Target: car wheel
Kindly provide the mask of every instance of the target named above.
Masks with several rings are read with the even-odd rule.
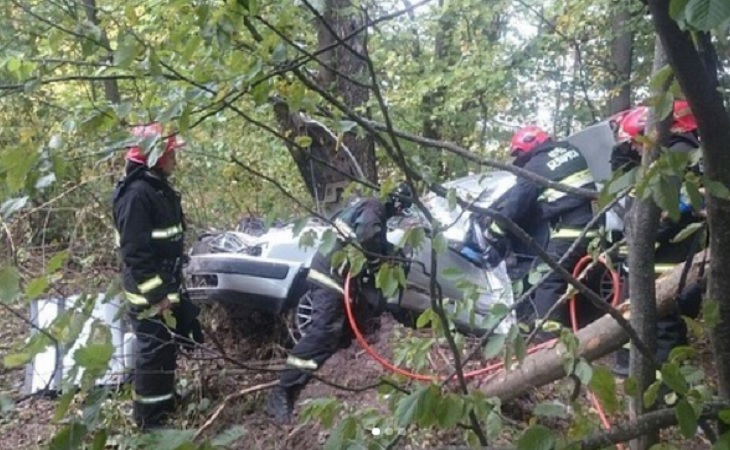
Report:
[[[306,331],[313,319],[313,305],[311,295],[311,291],[306,291],[299,299],[294,307],[290,311],[287,323],[287,329],[292,340],[296,343],[306,334]]]

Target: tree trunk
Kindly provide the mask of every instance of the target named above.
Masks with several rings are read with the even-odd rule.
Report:
[[[504,402],[512,400],[533,389],[558,380],[566,376],[563,357],[566,350],[558,343],[555,347],[543,350],[527,356],[516,369],[509,371],[500,371],[493,376],[480,381],[479,387],[488,397],[496,396]],[[578,355],[590,361],[603,357],[618,349],[628,341],[628,336],[612,317],[606,315],[578,331],[577,335],[579,342]],[[675,296],[684,264],[680,264],[655,281],[658,315],[662,316],[675,308]],[[697,280],[698,270],[704,259],[714,262],[706,250],[695,255],[686,283],[691,283]],[[630,318],[629,304],[625,303],[618,306],[624,317]]]
[[[702,151],[706,178],[730,187],[730,152],[727,148],[730,137],[730,118],[724,106],[721,93],[716,90],[717,78],[702,62],[701,56],[687,33],[681,31],[669,15],[669,0],[650,0],[649,5],[655,27],[663,43],[676,78],[688,101],[698,125],[703,144]],[[730,400],[730,273],[730,201],[709,190],[706,198],[710,239],[710,248],[714,257],[709,267],[707,299],[718,302],[720,319],[711,331],[711,339],[716,363],[719,393],[723,400]]]
[[[101,44],[109,49],[110,45],[106,31],[100,26],[100,22],[98,18],[97,11],[96,0],[84,0],[84,7],[87,20],[99,28],[101,31],[99,39]],[[102,81],[104,88],[106,100],[113,104],[118,105],[120,102],[120,94],[118,84],[116,78]],[[110,52],[105,59],[107,63],[113,63],[113,54]]]
[[[630,12],[626,6],[621,4],[618,11],[615,12],[612,18],[612,29],[615,33],[611,43],[611,66],[613,71],[610,88],[611,94],[609,101],[608,111],[609,115],[614,114],[627,109],[631,107],[631,89],[630,80],[632,65],[633,41],[633,32],[626,29],[627,24],[631,18]]]
[[[324,17],[328,24],[320,23],[318,35],[320,48],[338,41],[331,31],[343,38],[362,26],[364,22],[364,17],[350,11],[356,8],[351,0],[327,0]],[[322,67],[319,79],[323,86],[331,86],[352,110],[360,111],[364,116],[369,116],[363,109],[368,102],[369,94],[368,89],[352,84],[349,80]],[[368,180],[377,182],[377,177],[373,138],[369,135],[359,138],[353,133],[347,133],[343,141],[353,153]],[[366,78],[367,70],[366,63],[355,55],[351,50],[340,45],[323,55],[325,60],[330,62],[336,71],[355,79],[361,80]],[[350,47],[361,55],[364,55],[365,35],[361,33],[347,41]]]
[[[342,195],[354,176],[360,179],[360,174],[373,183],[377,183],[377,172],[373,136],[365,135],[358,137],[354,130],[339,133],[297,111],[291,111],[285,102],[278,102],[275,106],[275,113],[281,127],[291,133],[293,138],[305,135],[313,140],[307,151],[292,145],[288,147],[311,194],[324,214],[329,215],[336,211],[348,200]],[[356,12],[351,0],[326,0],[322,21],[317,19],[319,49],[335,45],[331,50],[321,53],[319,59],[329,67],[320,66],[318,80],[320,86],[335,93],[351,108],[364,116],[368,116],[365,109],[369,96],[368,89],[353,83],[347,78],[363,81],[367,79],[367,64],[350,50],[351,49],[364,56],[365,35],[361,32],[345,41],[350,48],[336,44],[362,26],[364,18]],[[327,161],[334,169],[321,162]]]
[[[631,298],[631,322],[642,341],[652,353],[656,351],[657,315],[655,300],[656,296],[654,280],[655,276],[655,244],[661,211],[652,199],[643,200],[637,197],[632,207],[628,230],[628,241],[630,250],[629,265],[629,298]],[[634,421],[643,414],[646,409],[643,403],[643,394],[656,379],[655,370],[651,362],[633,346],[630,355],[631,376],[637,381],[637,394],[632,399],[630,406],[630,416]],[[656,38],[652,73],[656,73],[666,65],[666,58],[660,40]],[[632,441],[632,450],[648,450],[658,439],[658,434],[654,432]],[[647,151],[643,151],[642,164],[647,169],[659,156],[661,148],[657,145]],[[657,127],[653,117],[649,117],[646,134],[650,136]],[[666,139],[660,139],[658,143],[663,143]],[[666,138],[666,132],[659,135]]]

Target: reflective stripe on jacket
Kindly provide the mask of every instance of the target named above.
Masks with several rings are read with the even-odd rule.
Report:
[[[128,301],[133,305],[140,306],[154,304],[169,296],[172,302],[179,291],[180,279],[180,267],[177,263],[183,255],[183,237],[185,226],[179,194],[171,187],[167,181],[141,165],[117,185],[113,201],[113,213],[119,249],[123,265],[123,287]]]

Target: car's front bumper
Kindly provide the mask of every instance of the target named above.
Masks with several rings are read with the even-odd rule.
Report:
[[[185,270],[186,288],[194,302],[216,302],[232,304],[241,307],[278,313],[288,308],[303,288],[306,278],[306,269],[300,263],[236,254],[217,253],[213,254],[192,255]]]

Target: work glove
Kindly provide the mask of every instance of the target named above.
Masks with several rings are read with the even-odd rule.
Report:
[[[201,325],[198,319],[200,308],[191,301],[188,295],[181,295],[181,301],[175,310],[176,327],[175,328],[175,338],[178,345],[184,350],[188,351],[194,349],[196,344],[201,345],[204,343],[204,337]]]

